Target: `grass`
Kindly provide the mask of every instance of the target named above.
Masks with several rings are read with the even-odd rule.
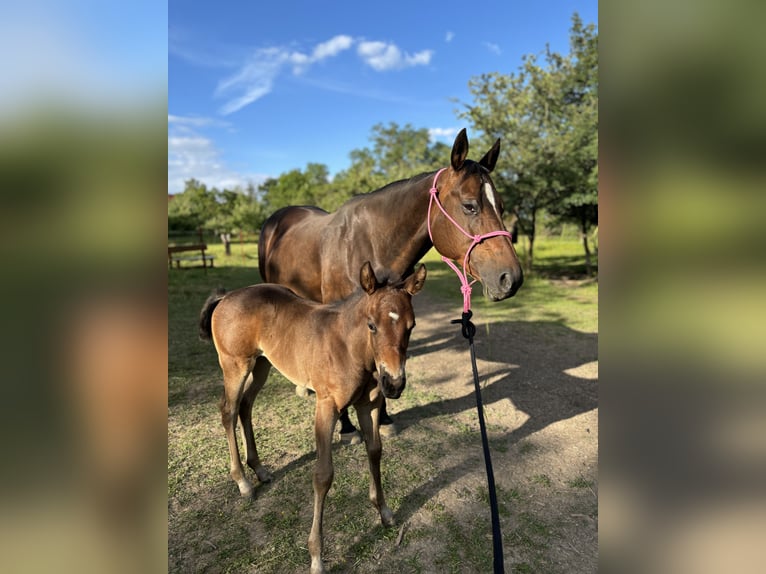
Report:
[[[232,245],[232,256],[225,257],[222,244],[208,246],[217,266],[212,269],[168,270],[168,386],[168,452],[169,572],[206,572],[304,573],[308,567],[307,539],[312,516],[313,402],[295,396],[293,386],[273,370],[254,407],[255,434],[263,461],[275,474],[272,484],[256,484],[255,500],[242,500],[228,473],[228,454],[217,406],[221,391],[220,372],[213,344],[197,339],[197,321],[203,301],[215,287],[233,288],[259,282],[256,244]],[[386,441],[382,470],[387,501],[399,524],[407,527],[398,546],[399,528],[384,529],[369,502],[367,461],[364,448],[333,448],[335,478],[325,510],[325,560],[330,572],[483,572],[491,570],[491,541],[488,537],[487,493],[480,450],[475,450],[476,415],[439,411],[443,397],[414,374],[406,392],[397,404],[397,412],[426,413],[397,438]],[[536,249],[537,272],[527,275],[520,295],[499,305],[486,302],[477,289],[473,301],[474,313],[482,318],[482,329],[491,330],[498,321],[520,322],[539,332],[542,339],[558,340],[567,330],[576,333],[597,333],[597,279],[582,276],[583,258],[579,241],[538,238]],[[538,512],[542,502],[563,492],[589,495],[593,481],[579,474],[562,481],[534,471],[509,487],[497,486],[505,545],[514,557],[513,572],[555,572],[553,551],[565,527],[563,518],[556,522]],[[459,282],[433,251],[424,258],[429,274],[425,290],[431,297],[460,304]],[[511,449],[500,427],[491,427],[494,449],[522,459],[545,455],[546,446],[526,438]]]

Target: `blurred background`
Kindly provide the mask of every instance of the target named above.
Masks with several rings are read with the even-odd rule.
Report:
[[[3,9],[0,31],[4,73],[0,77],[0,244],[3,372],[2,433],[4,461],[0,489],[0,568],[6,572],[150,572],[166,569],[166,387],[167,341],[165,242],[167,171],[167,4],[144,1],[131,3],[37,0]],[[762,219],[766,211],[766,68],[763,64],[766,5],[757,1],[604,2],[600,11],[601,118],[600,173],[601,392],[600,540],[603,570],[630,572],[762,572],[766,559],[766,392],[766,311]]]
[[[753,2],[604,2],[600,9],[601,46],[600,155],[601,250],[600,349],[602,374],[600,400],[600,556],[604,571],[651,572],[763,572],[766,557],[762,542],[766,533],[766,353],[766,301],[762,217],[766,210],[766,106],[766,72],[760,60],[766,46],[756,23],[764,20],[764,5]]]
[[[154,572],[166,570],[166,286],[164,243],[165,224],[167,81],[167,4],[141,0],[129,3],[114,2],[36,0],[5,5],[0,23],[0,50],[4,56],[0,78],[0,257],[3,266],[0,293],[3,302],[1,431],[3,459],[0,487],[0,570],[7,572]]]

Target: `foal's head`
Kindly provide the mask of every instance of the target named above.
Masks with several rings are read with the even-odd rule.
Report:
[[[366,262],[362,267],[360,273],[360,283],[367,295],[365,299],[365,310],[368,332],[369,344],[373,354],[377,373],[378,386],[385,397],[394,399],[399,398],[406,384],[405,364],[407,348],[411,332],[415,325],[415,320],[411,297],[422,289],[426,276],[426,267],[421,264],[416,272],[403,281],[395,284],[379,284],[370,263]]]

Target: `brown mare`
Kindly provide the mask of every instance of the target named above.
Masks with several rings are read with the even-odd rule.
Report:
[[[342,409],[354,405],[366,444],[371,478],[369,495],[385,526],[394,525],[393,513],[386,505],[381,485],[380,464],[382,450],[379,432],[379,410],[383,396],[394,399],[400,396],[406,384],[405,361],[410,334],[415,322],[411,297],[422,289],[427,272],[424,265],[402,282],[380,284],[369,262],[365,262],[359,273],[361,288],[343,300],[332,304],[321,304],[301,298],[285,287],[271,284],[261,284],[243,288],[224,295],[211,295],[203,306],[200,317],[200,336],[214,341],[224,377],[224,392],[221,411],[229,448],[231,475],[243,496],[251,496],[254,487],[244,474],[235,435],[235,427],[239,418],[246,450],[246,461],[261,482],[268,482],[272,477],[259,461],[251,420],[253,402],[265,382],[272,364],[292,382],[313,389],[316,394],[315,432],[317,460],[313,478],[314,494],[314,515],[309,541],[312,573],[324,572],[322,561],[322,522],[324,501],[333,479],[331,444],[333,431]]]
[[[450,222],[439,209],[432,209],[430,219],[433,241],[429,238],[427,222],[431,186],[436,172],[430,172],[390,184],[374,192],[354,197],[332,214],[315,207],[293,206],[276,211],[262,226],[259,243],[259,270],[264,281],[285,285],[303,297],[325,303],[346,297],[356,286],[356,273],[363,261],[371,261],[375,271],[386,269],[401,276],[406,276],[433,245],[442,256],[462,262],[472,242]],[[479,235],[505,229],[502,218],[503,203],[490,176],[497,162],[500,146],[499,138],[478,163],[467,159],[469,147],[466,131],[462,129],[453,143],[450,165],[437,180],[438,197],[448,214],[470,234]],[[523,282],[522,269],[509,237],[496,237],[481,242],[472,250],[466,271],[482,282],[485,296],[494,302],[514,295]],[[354,427],[343,412],[341,434],[354,433]],[[382,423],[389,423],[383,402]]]

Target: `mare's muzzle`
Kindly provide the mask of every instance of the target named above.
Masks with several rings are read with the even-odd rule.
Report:
[[[391,399],[398,399],[401,395],[406,385],[406,373],[402,370],[398,376],[395,376],[390,373],[384,368],[379,368],[378,373],[378,385],[384,397]]]

